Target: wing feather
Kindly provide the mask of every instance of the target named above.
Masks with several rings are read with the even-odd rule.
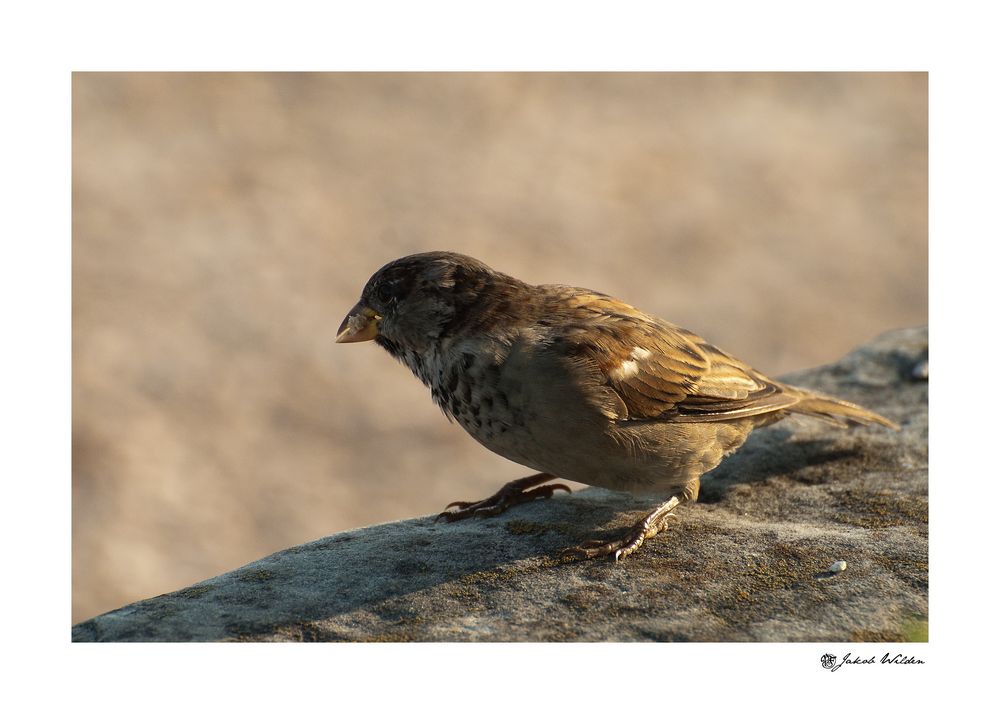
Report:
[[[560,286],[551,286],[558,289],[550,308],[569,318],[558,322],[562,327],[553,342],[576,363],[595,366],[605,386],[619,398],[627,410],[626,420],[717,421],[748,417],[784,409],[802,398],[689,331],[651,316],[607,296]]]

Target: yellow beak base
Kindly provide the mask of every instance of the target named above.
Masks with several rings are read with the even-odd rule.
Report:
[[[336,337],[336,342],[341,343],[363,342],[373,340],[379,333],[378,326],[381,316],[369,308],[360,304],[353,307],[341,324]]]

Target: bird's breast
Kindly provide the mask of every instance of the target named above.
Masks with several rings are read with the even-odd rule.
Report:
[[[518,403],[512,403],[512,384],[504,384],[505,362],[503,355],[494,350],[484,349],[459,350],[434,354],[425,366],[426,382],[431,390],[432,397],[445,413],[481,441],[497,438],[516,426],[524,424],[523,411]]]

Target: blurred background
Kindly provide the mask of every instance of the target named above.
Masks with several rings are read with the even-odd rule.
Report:
[[[417,379],[373,344],[335,345],[335,330],[372,272],[394,257],[437,248],[464,252],[529,282],[560,282],[598,289],[695,331],[773,376],[830,361],[885,330],[927,321],[927,76],[907,74],[77,74],[73,86],[73,621],[184,586],[293,545],[348,528],[437,512],[450,501],[483,497],[527,471],[488,452],[443,417]]]

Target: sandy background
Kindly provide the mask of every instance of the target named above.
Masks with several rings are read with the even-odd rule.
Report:
[[[482,449],[434,408],[423,386],[373,344],[335,345],[334,332],[371,272],[397,256],[430,249],[457,249],[531,282],[562,282],[600,289],[696,331],[773,375],[830,361],[883,330],[927,321],[927,83],[925,74],[287,75],[77,74],[73,87],[73,621],[215,575],[277,550],[347,528],[439,511],[450,500],[484,496],[527,471]]]

